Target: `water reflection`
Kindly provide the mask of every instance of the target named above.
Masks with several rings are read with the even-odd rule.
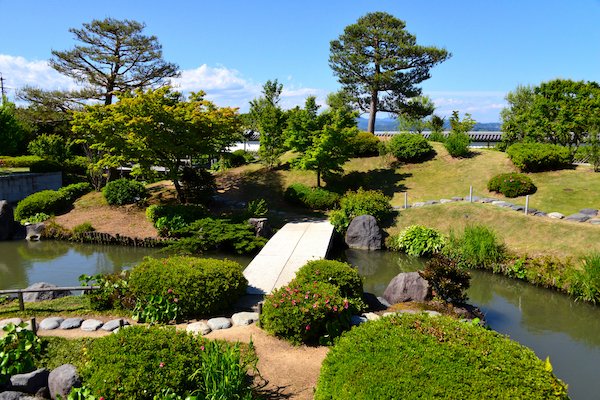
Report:
[[[572,399],[588,399],[597,398],[600,390],[597,368],[600,363],[600,307],[576,302],[564,294],[482,271],[472,271],[471,287],[468,292],[470,302],[480,307],[486,315],[486,319],[491,328],[510,337],[528,347],[532,348],[541,359],[550,356],[556,375],[569,384],[569,393]],[[422,267],[422,260],[390,252],[371,252],[348,250],[337,258],[344,259],[357,266],[365,281],[365,290],[381,295],[392,278],[398,273],[414,271]]]

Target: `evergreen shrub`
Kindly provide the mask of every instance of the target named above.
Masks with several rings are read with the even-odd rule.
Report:
[[[347,192],[340,200],[340,209],[330,212],[330,220],[338,232],[343,232],[346,230],[353,218],[363,215],[372,215],[380,223],[384,222],[393,215],[393,209],[390,203],[390,198],[384,195],[381,191],[371,190],[364,190],[361,188],[355,192],[351,191]]]
[[[516,173],[506,173],[497,175],[490,179],[487,185],[488,190],[500,193],[507,197],[512,198],[531,194],[535,193],[537,189],[532,180],[527,175]]]
[[[298,183],[294,183],[287,188],[284,195],[285,200],[292,204],[303,207],[315,210],[328,210],[333,209],[338,205],[340,197],[337,193],[331,192],[325,189],[319,188],[311,188],[305,185]]]
[[[228,260],[205,259],[183,256],[177,256],[161,259],[147,258],[131,270],[129,281],[130,290],[137,299],[145,299],[151,296],[161,296],[170,289],[179,295],[180,316],[184,318],[189,317],[213,316],[226,311],[244,294],[247,286],[247,281],[242,272],[243,268],[239,263]]]
[[[536,172],[569,168],[572,164],[573,160],[573,156],[570,150],[566,147],[554,144],[532,142],[530,143],[517,143],[513,144],[507,148],[506,153],[516,167],[525,172]]]
[[[568,399],[566,386],[552,372],[550,361],[543,362],[529,349],[491,330],[487,330],[476,324],[464,323],[445,316],[433,317],[425,315],[402,314],[383,318],[363,324],[344,334],[329,352],[323,363],[314,398],[318,400],[425,399],[440,398],[474,400],[495,398],[510,399]]]
[[[404,162],[421,162],[431,157],[435,152],[433,148],[425,138],[419,134],[401,133],[393,136],[388,143],[389,152],[399,161]]]
[[[142,183],[135,181],[122,178],[107,183],[107,185],[103,188],[102,192],[109,205],[122,205],[136,203],[147,196],[147,191],[145,187]]]
[[[77,199],[85,194],[91,192],[92,188],[90,184],[86,182],[80,182],[82,183],[77,183],[62,187],[58,191],[64,194],[68,202],[73,203]]]
[[[462,303],[467,300],[467,296],[466,292],[470,285],[470,274],[463,268],[459,264],[456,259],[440,254],[435,254],[425,265],[424,270],[419,272],[420,276],[427,280],[435,297],[443,301],[453,303]]]
[[[363,131],[358,131],[356,135],[350,138],[349,143],[349,148],[351,149],[353,157],[366,157],[377,156],[379,153],[379,146],[381,142],[379,138],[373,134],[369,132]]]
[[[17,221],[23,220],[33,216],[38,213],[43,213],[51,215],[59,214],[66,211],[71,203],[68,200],[67,195],[63,192],[51,190],[42,190],[44,191],[37,192],[20,201],[15,209],[14,216]]]
[[[453,157],[466,157],[470,154],[469,147],[471,140],[467,133],[459,132],[452,132],[445,138],[444,145],[449,154]]]

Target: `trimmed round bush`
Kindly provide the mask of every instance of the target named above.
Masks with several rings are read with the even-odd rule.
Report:
[[[293,280],[289,285],[275,290],[270,295],[266,296],[260,320],[261,327],[271,334],[289,341],[294,344],[309,343],[315,343],[328,344],[344,330],[349,329],[352,309],[350,301],[342,296],[339,289],[331,284],[320,282],[300,282]]]
[[[335,208],[339,202],[340,196],[336,193],[320,188],[311,188],[305,185],[298,183],[294,183],[287,188],[284,194],[285,200],[292,204],[303,207],[316,210],[327,210]]]
[[[239,345],[228,345],[194,337],[171,327],[166,328],[134,326],[121,330],[116,334],[99,338],[90,343],[87,353],[87,362],[81,372],[84,383],[96,396],[111,399],[141,399],[176,398],[163,396],[167,390],[182,397],[195,391],[199,398],[247,398],[250,391],[245,370],[245,363],[241,361]]]
[[[295,281],[304,283],[319,282],[328,283],[338,287],[342,296],[362,301],[363,289],[363,283],[357,269],[346,263],[333,260],[315,260],[310,261],[299,269],[296,274]]]
[[[77,183],[66,186],[59,189],[58,191],[64,194],[69,202],[73,202],[80,197],[87,193],[88,193],[92,190],[92,186],[86,182],[80,182],[82,183]]]
[[[51,215],[59,214],[67,210],[70,204],[65,193],[59,191],[47,190],[42,190],[44,191],[37,192],[20,201],[15,209],[14,216],[17,221],[23,220],[33,216],[39,213],[43,213]]]
[[[245,292],[247,285],[247,281],[242,272],[243,268],[239,263],[229,260],[206,259],[191,257],[178,256],[160,259],[148,258],[132,269],[129,281],[130,288],[135,297],[139,299],[145,299],[151,295],[162,296],[168,289],[172,289],[179,297],[180,316],[184,318],[216,315],[229,309]]]
[[[506,153],[516,167],[525,172],[535,172],[568,168],[573,164],[573,156],[568,148],[563,146],[546,143],[515,143],[507,148]]]
[[[145,187],[142,183],[135,181],[122,178],[107,183],[107,185],[103,188],[102,192],[109,205],[122,205],[135,203],[147,196],[147,192]]]
[[[466,157],[470,154],[469,147],[471,140],[467,133],[457,132],[452,132],[445,138],[444,145],[449,154],[453,157]]]
[[[381,142],[379,138],[373,134],[369,132],[364,131],[360,131],[349,140],[349,148],[352,149],[352,153],[353,157],[364,157],[377,156],[379,153],[379,146]]]
[[[400,233],[394,236],[390,236],[387,241],[387,247],[396,251],[402,251],[412,256],[430,256],[441,251],[444,247],[446,243],[446,238],[437,230],[420,225],[413,225],[406,228]]]
[[[380,223],[391,217],[393,213],[393,209],[390,203],[390,199],[380,191],[372,190],[363,190],[362,188],[355,192],[349,191],[340,199],[340,209],[330,213],[330,220],[338,232],[343,232],[346,230],[353,218],[363,215],[371,215]]]
[[[365,323],[344,334],[328,354],[323,363],[314,398],[318,400],[425,399],[439,398],[454,399],[568,399],[566,387],[552,372],[551,366],[538,358],[533,351],[495,332],[473,324],[464,323],[448,317],[404,314]]]
[[[405,162],[418,162],[423,161],[431,157],[435,153],[433,148],[425,138],[419,134],[401,133],[393,136],[389,142],[388,146],[390,153],[400,161]]]
[[[500,193],[507,197],[512,198],[535,193],[537,188],[529,177],[523,174],[515,173],[507,173],[494,176],[488,183],[487,186],[488,190]]]

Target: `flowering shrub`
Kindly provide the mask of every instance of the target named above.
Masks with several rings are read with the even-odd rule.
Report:
[[[500,174],[495,176],[489,181],[487,186],[489,191],[493,191],[501,193],[505,196],[511,198],[535,193],[537,189],[530,178],[524,174],[514,173],[506,173],[504,174]]]
[[[341,296],[340,291],[336,286],[321,282],[298,282],[293,280],[289,285],[276,290],[266,297],[260,321],[261,327],[270,333],[296,344],[305,343],[331,343],[334,338],[350,327],[350,319],[354,307],[348,299]]]
[[[122,272],[110,274],[99,274],[91,276],[83,274],[78,278],[82,286],[98,286],[99,288],[95,290],[87,292],[86,295],[89,299],[91,309],[96,310],[123,309],[133,309],[135,301],[129,289],[129,271],[122,271]]]
[[[363,283],[357,269],[346,263],[332,260],[316,260],[310,261],[299,269],[296,274],[295,281],[299,283],[304,283],[321,282],[331,284],[337,287],[340,291],[341,295],[356,302],[361,302],[363,293]]]

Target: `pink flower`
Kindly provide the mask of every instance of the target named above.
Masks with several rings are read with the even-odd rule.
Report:
[[[315,302],[313,305],[313,308],[317,308],[318,304],[318,303]]]
[[[274,308],[278,308],[279,304],[276,303],[274,304],[273,305]]]
[[[178,298],[174,298],[173,301],[173,302],[177,303],[178,302]]]
[[[173,291],[170,287],[167,292],[168,294],[172,294],[173,292]]]
[[[306,325],[305,330],[308,331],[310,330],[310,324],[308,325]]]
[[[204,351],[205,349],[204,345],[203,344],[200,348],[201,351]]]
[[[100,397],[99,400],[105,400],[105,398],[104,397]]]
[[[292,305],[296,306],[296,304],[297,304],[295,300],[292,300]]]
[[[338,307],[337,306],[333,306],[333,309],[336,313],[338,311]]]
[[[349,305],[348,301],[346,299],[344,302],[344,308],[347,309],[348,309]]]
[[[159,367],[159,368],[163,368],[165,364],[163,363],[165,362],[160,362]]]
[[[309,298],[308,293],[306,296],[305,294],[305,299],[308,299]]]

